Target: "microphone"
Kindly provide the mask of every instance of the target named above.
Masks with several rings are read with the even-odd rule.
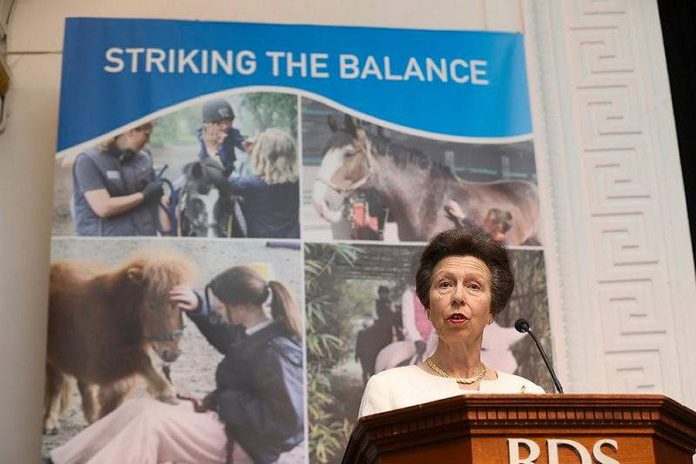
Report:
[[[531,330],[528,322],[525,318],[521,318],[516,321],[514,325],[516,330],[521,333],[525,333],[529,334],[532,338],[537,347],[548,370],[552,378],[554,384],[556,388],[559,393],[564,393],[563,389],[548,358],[545,353],[541,345],[536,337]]]

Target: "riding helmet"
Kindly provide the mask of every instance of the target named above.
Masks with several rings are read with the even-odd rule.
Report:
[[[225,119],[234,119],[235,115],[231,105],[226,100],[220,99],[215,99],[205,103],[203,107],[202,114],[204,122],[216,122]]]

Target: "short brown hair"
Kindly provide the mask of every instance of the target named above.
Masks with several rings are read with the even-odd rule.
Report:
[[[416,292],[420,301],[425,307],[429,309],[429,292],[432,282],[435,267],[443,259],[450,256],[471,256],[479,259],[486,264],[491,274],[491,311],[494,316],[504,309],[510,298],[514,288],[514,279],[511,269],[508,253],[504,245],[496,241],[484,230],[476,226],[466,226],[441,232],[433,237],[421,254],[420,263],[416,275]]]

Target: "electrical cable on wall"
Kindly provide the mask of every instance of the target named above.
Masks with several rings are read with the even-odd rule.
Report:
[[[5,110],[5,102],[6,98],[3,94],[1,97],[0,95],[0,134],[4,131],[6,123]]]
[[[6,125],[6,99],[10,86],[11,77],[9,66],[4,58],[6,54],[8,32],[10,19],[17,0],[0,0],[0,133],[2,133]]]

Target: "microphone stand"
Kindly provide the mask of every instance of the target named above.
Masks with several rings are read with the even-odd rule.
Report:
[[[525,319],[521,318],[515,322],[515,327],[518,332],[525,333],[529,334],[532,338],[537,347],[548,370],[551,376],[556,389],[560,394],[564,393],[563,389],[560,382],[557,377],[553,368],[540,343],[537,338],[531,330],[528,322]]]

